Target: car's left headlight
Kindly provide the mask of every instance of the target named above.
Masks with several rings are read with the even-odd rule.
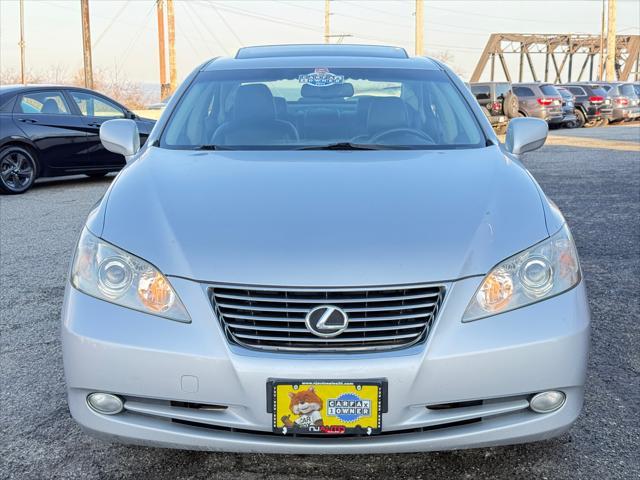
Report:
[[[184,306],[166,277],[157,269],[147,262],[98,238],[85,228],[81,234],[71,271],[71,282],[74,287],[87,294],[112,303],[151,314],[183,322],[191,322],[190,318]]]
[[[580,281],[581,275],[576,249],[566,223],[558,232],[549,238],[501,262],[486,276],[471,300],[463,316],[463,321],[475,320],[512,310],[555,296],[572,288]]]

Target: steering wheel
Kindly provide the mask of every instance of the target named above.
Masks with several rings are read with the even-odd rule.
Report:
[[[431,144],[435,144],[436,143],[433,138],[424,132],[423,131],[411,128],[406,128],[397,128],[385,131],[375,135],[371,137],[370,142],[373,143],[377,143],[381,140],[387,137],[400,134],[405,134],[412,135],[416,137],[426,141]]]

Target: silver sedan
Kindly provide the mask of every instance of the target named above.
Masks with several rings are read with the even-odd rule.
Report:
[[[565,220],[519,160],[520,156],[543,145],[548,131],[545,121],[525,117],[511,121],[505,144],[500,144],[476,101],[453,72],[440,62],[390,47],[318,45],[243,48],[232,58],[217,58],[198,67],[177,90],[142,150],[133,121],[115,120],[104,123],[100,135],[105,148],[124,155],[128,164],[89,215],[73,258],[62,317],[63,349],[70,413],[87,432],[118,441],[175,448],[278,453],[359,453],[429,451],[545,440],[566,431],[581,412],[589,341],[590,316],[576,248]]]

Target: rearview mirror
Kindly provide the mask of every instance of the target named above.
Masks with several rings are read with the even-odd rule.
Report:
[[[115,119],[104,122],[100,128],[100,139],[104,148],[111,152],[125,156],[127,163],[131,161],[132,157],[140,150],[140,139],[137,125],[133,120],[127,119]]]
[[[520,155],[537,149],[544,145],[548,132],[548,126],[546,121],[536,118],[515,118],[509,121],[506,136],[506,140],[505,144],[507,151],[515,155]]]

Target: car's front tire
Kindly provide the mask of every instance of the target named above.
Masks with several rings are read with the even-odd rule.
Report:
[[[13,145],[0,149],[0,193],[5,194],[20,194],[25,192],[31,187],[37,176],[38,169],[37,162],[32,153],[25,148]]]

